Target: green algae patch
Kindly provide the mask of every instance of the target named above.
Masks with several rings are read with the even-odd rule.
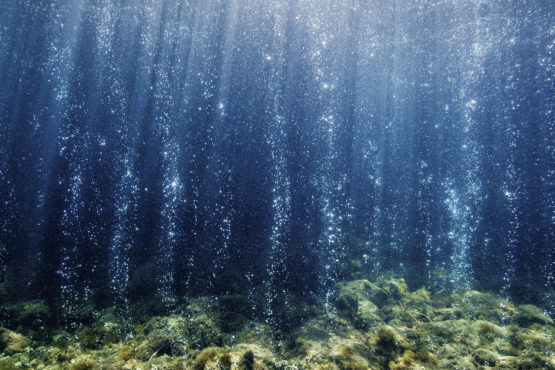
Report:
[[[25,336],[34,331],[25,327],[24,323],[34,323],[51,315],[40,302],[19,305],[23,313],[15,316],[17,332],[7,328],[1,329],[1,344],[0,368],[5,369],[223,369],[227,370],[262,369],[487,369],[554,369],[554,321],[538,307],[530,305],[517,305],[493,294],[473,290],[455,294],[434,294],[422,287],[411,292],[404,280],[387,274],[372,281],[365,279],[338,282],[331,290],[330,303],[304,307],[291,315],[304,318],[291,330],[280,332],[280,328],[254,316],[247,306],[248,298],[236,295],[193,298],[169,315],[138,319],[134,325],[120,325],[108,310],[95,321],[70,332],[60,328],[37,338]]]
[[[1,339],[0,344],[2,347],[4,352],[10,354],[22,352],[31,345],[31,340],[23,335],[7,329],[0,329],[1,334],[0,337]]]

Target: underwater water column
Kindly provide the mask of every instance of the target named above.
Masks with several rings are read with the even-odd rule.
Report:
[[[137,179],[133,174],[132,159],[128,158],[123,160],[123,168],[128,167],[116,187],[116,192],[123,195],[118,200],[115,206],[116,210],[115,216],[116,220],[116,224],[110,245],[110,285],[115,304],[121,307],[124,313],[128,311],[129,260],[129,255],[133,245],[133,233],[136,227],[132,222],[132,215],[136,209],[133,205],[133,200],[136,199],[138,191],[138,183]]]
[[[417,163],[424,163],[418,153],[420,121],[426,119],[421,95],[427,76],[424,66],[425,58],[419,50],[423,47],[421,37],[414,38],[416,26],[423,21],[421,4],[406,6],[397,2],[386,6],[383,2],[369,7],[358,3],[351,16],[356,22],[353,31],[357,36],[351,42],[357,47],[346,52],[346,61],[353,63],[349,76],[356,82],[341,93],[347,104],[350,98],[345,99],[352,90],[354,101],[360,102],[348,117],[355,133],[352,156],[353,170],[349,175],[352,191],[358,194],[354,207],[359,210],[352,222],[355,233],[361,232],[361,226],[366,223],[362,239],[365,250],[363,258],[368,269],[374,271],[393,270],[421,277],[421,246],[419,240],[427,225],[415,226],[421,214],[415,203],[422,201],[418,194],[424,194],[418,188]]]
[[[10,71],[14,74],[2,73],[0,79],[2,86],[14,88],[11,92],[3,91],[0,95],[0,105],[2,113],[0,117],[0,193],[2,197],[0,208],[2,215],[0,219],[0,276],[1,292],[5,294],[9,275],[8,268],[9,261],[13,254],[10,244],[17,232],[18,218],[17,211],[19,204],[16,190],[18,185],[14,179],[9,179],[10,171],[14,168],[10,160],[10,153],[17,139],[15,129],[7,123],[21,112],[21,100],[23,80],[25,76],[22,72],[16,73],[16,67],[20,67],[25,70],[25,65],[14,54],[25,54],[23,48],[16,43],[15,37],[11,36],[7,31],[9,27],[16,28],[19,20],[18,15],[32,12],[31,6],[18,11],[13,2],[6,6],[6,16],[1,20],[0,43],[2,54],[1,62],[2,71]],[[30,44],[33,40],[30,36],[26,38],[21,34],[23,40]]]
[[[158,189],[152,189],[159,192],[161,204],[159,210],[159,228],[155,243],[157,250],[155,254],[156,268],[157,292],[167,310],[173,308],[177,301],[176,272],[176,250],[187,248],[184,231],[180,221],[186,201],[185,195],[186,177],[183,172],[183,152],[187,151],[187,142],[180,140],[183,136],[180,132],[187,131],[185,123],[177,118],[182,107],[180,99],[183,95],[180,77],[186,72],[186,61],[181,62],[182,35],[178,32],[183,13],[183,5],[155,2],[148,5],[148,17],[151,22],[154,32],[148,36],[154,37],[155,49],[154,69],[152,71],[152,101],[149,116],[152,138],[158,143],[160,152],[152,155],[159,157],[159,170],[161,177]]]
[[[510,290],[512,283],[516,277],[516,272],[517,258],[516,253],[518,246],[518,233],[520,228],[519,215],[519,211],[515,201],[520,185],[517,181],[517,174],[514,167],[514,162],[515,158],[514,153],[509,156],[509,161],[506,168],[506,179],[503,184],[502,191],[506,198],[505,205],[507,212],[510,216],[508,223],[508,228],[504,240],[505,254],[503,280],[504,282],[502,289],[502,293],[507,296],[510,296]],[[508,126],[509,133],[514,133],[514,127]]]
[[[377,3],[372,6],[366,6],[358,2],[353,2],[350,23],[356,25],[355,29],[358,36],[353,39],[353,49],[346,57],[354,59],[350,67],[351,79],[357,82],[352,86],[352,93],[354,98],[352,119],[353,123],[353,151],[351,181],[354,194],[355,211],[353,220],[354,228],[352,232],[362,240],[364,251],[362,263],[374,274],[379,274],[385,269],[390,269],[392,247],[389,243],[391,232],[395,225],[388,210],[393,206],[390,197],[392,187],[389,164],[393,148],[391,144],[394,127],[392,123],[393,98],[398,90],[391,85],[395,77],[394,68],[400,64],[394,60],[391,50],[397,50],[401,34],[395,18],[396,11],[392,11],[392,7]]]
[[[443,185],[446,197],[445,204],[448,209],[450,218],[448,238],[452,244],[451,267],[451,275],[450,280],[455,289],[468,290],[473,284],[474,273],[472,269],[471,256],[472,251],[477,247],[475,236],[476,230],[481,221],[483,192],[479,175],[480,158],[484,155],[483,150],[477,140],[480,132],[479,123],[475,117],[476,110],[485,109],[479,100],[480,92],[477,88],[480,78],[485,73],[483,65],[484,59],[492,46],[492,37],[487,31],[485,25],[489,21],[476,15],[481,4],[479,3],[457,9],[459,13],[466,14],[466,24],[455,24],[457,33],[450,42],[466,45],[466,49],[459,56],[459,79],[454,90],[458,88],[458,95],[451,105],[446,104],[444,110],[455,109],[452,124],[456,126],[450,130],[452,136],[459,139],[451,149],[455,151],[454,157],[458,163],[452,168],[453,172],[447,170]]]
[[[8,165],[6,160],[9,146],[8,141],[8,132],[7,125],[0,125],[0,156],[2,159],[0,163],[0,183],[4,185],[0,188],[2,199],[13,199],[11,187],[6,186]],[[5,216],[0,219],[0,284],[2,284],[2,291],[5,290],[4,285],[7,281],[7,265],[9,256],[8,254],[7,241],[10,233],[9,228],[14,221]],[[3,71],[9,58],[8,50],[10,45],[7,30],[14,18],[15,7],[11,4],[5,8],[6,14],[11,16],[2,17],[0,31],[0,49],[2,54],[0,60],[0,66]],[[14,214],[8,201],[4,200],[0,204],[0,212],[5,215],[11,214],[13,219]],[[2,116],[0,116],[0,122],[4,122],[7,118],[6,110],[2,108]],[[2,85],[6,86],[7,74],[0,77]],[[6,98],[2,96],[1,104],[3,108]]]
[[[216,232],[212,236],[209,242],[214,255],[214,259],[208,280],[211,288],[219,284],[221,279],[225,279],[223,273],[229,267],[232,226],[234,216],[233,207],[233,193],[231,187],[233,175],[233,169],[231,161],[226,157],[230,151],[230,143],[233,139],[228,124],[233,118],[227,115],[226,111],[229,107],[230,95],[233,94],[231,77],[232,73],[233,53],[236,46],[237,30],[239,14],[239,4],[238,0],[231,0],[227,6],[222,18],[224,22],[222,28],[223,40],[221,46],[223,56],[220,61],[218,81],[215,91],[212,121],[210,125],[211,143],[209,150],[209,156],[208,169],[211,177],[212,199],[211,208],[213,209],[209,221]]]
[[[193,143],[184,151],[191,161],[187,169],[193,177],[189,182],[189,210],[193,218],[190,225],[185,225],[189,238],[191,252],[186,255],[188,260],[187,277],[184,283],[184,294],[190,285],[205,292],[225,291],[226,272],[231,271],[229,264],[233,217],[233,196],[231,184],[233,174],[232,149],[233,116],[228,103],[231,93],[231,70],[235,46],[237,19],[237,3],[233,1],[223,6],[217,2],[211,2],[205,6],[199,4],[193,13],[195,17],[192,30],[187,65],[184,71],[182,102],[185,108],[181,119],[189,127],[184,139]]]
[[[543,92],[543,98],[547,102],[540,111],[540,116],[545,118],[546,124],[542,125],[540,130],[541,144],[542,150],[539,155],[545,160],[542,171],[541,176],[545,181],[541,189],[542,197],[541,212],[543,216],[544,242],[548,246],[555,238],[555,191],[551,191],[555,186],[555,110],[551,109],[555,106],[555,89],[554,85],[555,79],[555,44],[543,41],[543,45],[544,50],[539,58],[540,75],[544,81],[552,83],[551,87],[545,88]],[[551,311],[555,311],[555,248],[551,248],[544,256],[541,269],[544,277],[544,288],[548,291],[546,301],[549,303]],[[540,24],[537,28],[544,29],[546,25]]]
[[[355,26],[349,22],[354,9],[350,6],[341,6],[333,2],[308,2],[307,24],[311,44],[309,59],[313,81],[314,108],[313,115],[316,135],[321,139],[316,146],[320,160],[315,169],[312,181],[317,184],[319,207],[319,232],[318,247],[321,289],[325,296],[326,309],[330,309],[331,288],[340,276],[340,263],[346,248],[345,230],[351,218],[352,206],[349,191],[349,175],[352,133],[352,110],[353,98],[351,94],[353,74],[350,68],[352,61],[347,56],[353,51],[352,34],[344,29]],[[333,20],[329,15],[334,14]],[[356,33],[354,28],[351,32]]]
[[[133,269],[141,266],[137,264],[135,253],[141,245],[141,240],[147,228],[144,224],[142,212],[144,199],[155,190],[151,182],[145,180],[145,175],[152,167],[144,165],[142,155],[145,139],[150,143],[154,142],[155,137],[150,128],[151,124],[148,119],[152,106],[153,94],[152,81],[155,75],[152,67],[155,63],[160,40],[156,37],[159,27],[158,13],[153,11],[155,5],[145,2],[140,6],[123,8],[112,2],[107,2],[108,10],[102,12],[106,17],[111,14],[111,27],[106,30],[112,38],[111,49],[106,57],[110,61],[106,73],[106,83],[103,89],[105,93],[105,105],[109,115],[107,120],[112,124],[111,139],[116,161],[113,166],[114,174],[113,194],[115,199],[114,214],[115,222],[110,243],[110,287],[114,301],[124,318],[127,314],[130,294],[130,288],[137,289],[133,284]],[[127,37],[119,37],[119,32],[125,31]],[[130,57],[134,63],[129,65]]]
[[[553,56],[553,38],[541,31],[549,27],[550,21],[542,17],[543,11],[542,7],[531,7],[523,9],[505,9],[508,18],[514,19],[513,23],[505,29],[505,48],[502,55],[503,71],[501,75],[505,99],[501,113],[505,124],[499,138],[506,149],[502,164],[505,170],[501,178],[500,198],[507,217],[503,233],[503,242],[505,257],[502,292],[509,297],[518,297],[525,300],[542,301],[545,305],[553,306],[553,248],[545,247],[553,244],[553,210],[551,206],[553,178],[553,88],[552,84]]]
[[[232,1],[225,4],[215,1],[198,7],[193,38],[192,56],[189,62],[187,101],[188,111],[186,119],[190,128],[186,139],[192,144],[187,156],[190,178],[189,185],[189,221],[185,226],[190,229],[188,236],[192,248],[190,258],[190,286],[192,290],[210,293],[236,293],[237,286],[252,287],[253,278],[264,262],[254,256],[264,253],[262,247],[251,242],[247,230],[252,228],[244,219],[255,214],[256,210],[247,208],[250,201],[261,197],[248,187],[252,182],[251,173],[245,173],[244,167],[259,160],[259,156],[242,157],[242,151],[248,149],[250,138],[248,134],[255,126],[265,124],[255,113],[259,107],[254,105],[244,90],[257,90],[258,66],[254,57],[245,58],[256,39],[246,32],[249,20],[257,14],[255,9],[239,7],[240,2]],[[237,82],[250,77],[255,87]],[[254,71],[245,69],[244,63],[249,63]],[[256,173],[262,178],[266,173]]]
[[[118,157],[114,166],[115,182],[113,186],[113,192],[116,196],[114,207],[114,224],[109,245],[109,271],[110,289],[114,302],[124,317],[128,316],[130,267],[130,254],[133,248],[138,227],[136,222],[139,191],[139,181],[136,168],[138,140],[138,127],[136,117],[136,110],[128,116],[127,111],[131,101],[141,101],[145,98],[139,93],[133,93],[123,78],[124,72],[121,61],[121,55],[116,54],[116,42],[118,8],[111,2],[107,1],[102,12],[106,22],[103,28],[108,62],[106,81],[108,93],[104,101],[114,120],[113,128],[120,136],[116,145],[119,149]],[[135,29],[138,25],[125,22],[128,30]]]
[[[319,107],[323,107],[319,117],[317,117],[319,128],[318,132],[324,140],[323,158],[321,162],[321,167],[316,170],[314,181],[318,184],[320,205],[321,229],[318,244],[321,274],[320,279],[321,289],[325,294],[326,299],[325,303],[326,311],[331,309],[331,294],[329,287],[333,285],[336,278],[335,273],[339,245],[338,224],[338,212],[333,201],[334,192],[333,188],[336,173],[334,171],[333,162],[337,154],[334,147],[335,131],[334,103],[328,90],[334,87],[333,75],[331,71],[322,69],[326,66],[326,51],[329,42],[328,35],[330,31],[325,29],[328,25],[325,21],[327,14],[321,11],[331,4],[325,2],[318,10],[316,4],[310,4],[314,7],[311,22],[309,24],[312,28],[311,33],[314,37],[312,46],[310,63],[314,69],[316,87],[315,92],[318,97]]]
[[[266,83],[268,94],[266,113],[268,117],[266,140],[270,148],[272,179],[272,219],[270,239],[270,248],[267,265],[266,292],[267,309],[266,316],[266,321],[275,326],[279,321],[275,316],[277,310],[289,307],[288,298],[280,282],[287,281],[286,254],[287,243],[291,241],[290,235],[291,201],[291,182],[289,174],[287,147],[287,120],[284,110],[284,84],[286,25],[288,7],[279,2],[273,2],[270,11],[273,26],[271,46],[266,56],[266,61],[270,66]]]
[[[371,95],[373,99],[369,101],[371,126],[368,139],[373,142],[372,171],[366,181],[372,182],[375,195],[373,201],[372,220],[373,238],[369,252],[373,257],[373,263],[379,269],[391,270],[405,273],[409,264],[407,252],[414,248],[411,232],[413,205],[412,193],[413,187],[413,170],[415,151],[415,144],[413,139],[415,122],[412,102],[417,98],[415,87],[415,77],[411,66],[415,45],[411,37],[411,28],[413,20],[409,14],[419,14],[419,4],[408,5],[398,2],[386,5],[382,3],[376,4],[367,12],[373,26],[366,26],[372,36],[367,45],[369,61],[367,67],[372,75],[368,77],[361,75],[367,81],[364,89],[358,93]]]
[[[525,300],[540,301],[553,290],[554,197],[553,192],[553,7],[540,1],[511,4],[493,1],[334,1],[258,2],[253,0],[175,1],[5,1],[1,3],[0,42],[0,145],[0,278],[14,296],[39,297],[76,313],[78,306],[101,307],[112,301],[124,307],[140,301],[156,306],[156,297],[164,297],[165,309],[194,294],[246,294],[250,305],[270,321],[294,312],[294,294],[331,298],[329,287],[357,272],[375,276],[387,270],[402,274],[414,286],[463,289],[480,286]]]
[[[21,285],[14,285],[15,291],[26,292],[31,281],[37,278],[39,264],[45,253],[38,245],[44,241],[49,226],[46,217],[51,205],[48,200],[52,185],[56,180],[55,161],[58,154],[58,140],[60,123],[67,115],[71,73],[74,66],[76,35],[79,30],[84,2],[78,1],[62,9],[52,9],[43,4],[28,2],[6,4],[2,30],[2,51],[6,53],[2,59],[2,84],[5,88],[0,95],[1,116],[0,120],[1,134],[0,147],[3,154],[0,161],[2,202],[1,233],[1,244],[8,243],[2,250],[5,264],[0,267],[4,271],[9,266],[10,281],[20,281]],[[27,32],[28,27],[36,28],[39,32]],[[36,69],[38,63],[43,69]],[[38,50],[45,53],[34,53]],[[55,37],[52,31],[57,32]]]
[[[86,113],[95,111],[97,102],[85,100],[85,85],[80,92],[75,80],[86,77],[77,72],[79,54],[79,42],[85,42],[81,37],[85,18],[88,14],[86,2],[81,1],[67,8],[67,19],[58,24],[61,29],[68,27],[68,33],[61,33],[64,37],[60,46],[61,57],[68,60],[68,70],[60,75],[60,70],[54,71],[58,79],[56,88],[57,94],[56,99],[63,108],[63,113],[50,123],[56,127],[57,149],[56,168],[51,169],[58,172],[55,176],[59,191],[59,198],[61,202],[60,217],[57,222],[59,233],[58,245],[59,251],[59,264],[56,272],[59,276],[61,305],[69,320],[68,325],[72,326],[76,325],[76,311],[80,305],[87,303],[91,296],[90,283],[82,270],[88,268],[81,257],[80,250],[85,244],[94,243],[94,225],[88,223],[85,214],[85,181],[90,180],[89,161],[93,144],[92,132],[87,132],[87,122],[93,128],[95,124]],[[55,69],[65,65],[56,59],[52,64]]]

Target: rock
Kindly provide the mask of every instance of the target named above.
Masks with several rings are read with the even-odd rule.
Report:
[[[42,301],[31,301],[27,302],[22,302],[21,309],[18,314],[17,319],[17,324],[27,327],[36,327],[41,325],[49,320],[49,309],[46,304]]]
[[[379,316],[377,308],[372,302],[368,301],[361,301],[358,306],[357,312],[353,319],[353,324],[356,329],[362,330],[366,330],[377,327],[382,320]]]
[[[497,338],[502,338],[507,335],[507,331],[503,328],[492,323],[485,321],[479,320],[472,323],[472,325],[478,333],[480,337],[480,343],[484,344],[492,342]]]
[[[190,340],[187,321],[183,317],[173,316],[155,318],[149,321],[145,326],[143,331],[137,335],[136,341],[139,343],[136,349],[136,357],[143,361],[148,361],[149,359],[167,354],[173,356],[177,356],[185,354]]]
[[[392,328],[387,326],[379,327],[376,333],[374,339],[375,344],[381,352],[397,352],[400,350],[400,346],[399,341],[395,333]]]
[[[300,324],[293,324],[292,332],[285,332],[282,327],[259,321],[243,295],[189,298],[187,306],[180,306],[172,315],[147,319],[138,318],[136,329],[131,333],[130,323],[119,323],[112,308],[97,314],[94,323],[72,331],[61,329],[50,331],[43,341],[34,335],[22,331],[0,330],[0,349],[4,350],[0,362],[0,369],[22,368],[45,369],[69,368],[80,369],[96,368],[117,369],[219,369],[223,370],[272,369],[383,369],[409,370],[443,368],[473,369],[496,368],[553,368],[555,326],[539,307],[528,305],[516,306],[497,296],[476,291],[431,297],[424,288],[409,292],[404,281],[387,275],[378,279],[376,285],[364,279],[338,283],[334,288],[333,301],[337,311],[327,305],[314,309],[299,310]],[[32,322],[45,316],[44,306],[38,303],[27,304],[23,321]],[[15,303],[11,312],[15,318],[24,303]],[[306,301],[299,300],[290,311],[307,305]]]
[[[215,347],[209,347],[204,349],[198,354],[193,362],[192,361],[191,368],[194,370],[201,370],[209,368],[219,368],[219,360],[223,353],[222,349]]]
[[[214,312],[215,302],[208,299],[198,299],[193,301],[185,310],[184,315],[174,315],[162,317],[158,317],[151,319],[137,335],[136,340],[139,343],[136,350],[137,358],[146,361],[150,358],[161,356],[165,354],[172,356],[181,356],[186,354],[188,350],[200,350],[212,346],[221,346],[223,343],[223,337],[218,325],[218,321]]]
[[[353,318],[356,314],[358,310],[358,299],[356,296],[347,294],[341,294],[340,296],[336,297],[335,301],[335,305],[339,312],[344,316],[349,318]]]
[[[555,352],[555,343],[552,338],[555,334],[555,330],[548,331],[546,327],[545,332],[540,326],[540,330],[536,331],[529,328],[520,328],[513,326],[509,328],[511,333],[510,338],[510,343],[519,350],[525,350],[528,352],[542,352],[551,353]]]
[[[352,327],[350,326],[348,321],[341,318],[333,314],[326,314],[312,319],[303,324],[292,336],[296,338],[300,338],[311,341],[326,341],[330,339],[332,335],[347,336],[352,331]]]
[[[254,366],[254,354],[251,349],[250,351],[245,352],[242,359],[242,364],[246,370],[253,370]]]
[[[460,300],[460,308],[465,318],[476,320],[476,319],[488,321],[499,325],[503,323],[508,317],[512,317],[516,313],[516,309],[513,304],[502,298],[489,293],[485,293],[472,290],[463,294]],[[458,295],[453,295],[454,301],[458,301]]]
[[[13,331],[3,328],[5,329],[0,329],[2,333],[1,337],[2,341],[0,347],[4,347],[3,351],[9,354],[17,353],[22,352],[31,344],[31,340],[24,336]]]
[[[403,347],[404,347],[401,342],[404,341],[394,331],[392,327],[388,326],[382,326],[377,329],[374,338],[370,341],[375,347],[375,353],[379,362],[382,367],[387,368],[391,362],[395,363],[395,360],[401,355]]]
[[[381,320],[378,315],[378,308],[372,300],[375,299],[383,303],[386,299],[386,294],[382,289],[366,280],[357,280],[349,282],[336,284],[334,288],[334,293],[335,297],[334,302],[341,316],[347,318],[358,330],[366,330],[372,327],[376,327]]]
[[[219,320],[219,325],[225,333],[240,330],[247,320],[249,303],[245,296],[237,294],[231,294],[229,295],[225,295],[219,298],[218,302]]]
[[[494,366],[499,362],[500,358],[497,354],[491,351],[484,349],[481,348],[474,351],[473,356],[477,363],[481,365],[490,366]]]
[[[529,326],[535,323],[542,325],[554,325],[553,319],[543,312],[539,307],[533,305],[527,304],[525,305],[521,305],[517,307],[518,311],[515,319],[518,324],[523,327]]]
[[[236,360],[239,365],[236,369],[241,369],[245,370],[250,369],[267,369],[288,368],[283,362],[278,359],[272,351],[268,348],[263,347],[257,344],[239,344],[230,351],[231,357]]]

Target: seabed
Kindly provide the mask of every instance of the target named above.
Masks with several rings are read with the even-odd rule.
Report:
[[[12,304],[3,308],[12,316],[12,327],[1,329],[0,350],[0,369],[311,369],[555,369],[554,321],[537,306],[515,304],[491,293],[472,290],[449,294],[441,292],[431,294],[424,287],[410,292],[404,279],[390,275],[383,275],[372,281],[362,279],[339,282],[333,288],[328,304],[294,305],[301,308],[288,314],[299,324],[281,332],[276,326],[251,317],[247,297],[236,294],[218,297],[195,297],[169,315],[148,318],[140,317],[126,324],[117,319],[113,308],[105,310],[89,325],[72,330],[44,327],[51,313],[41,301]]]

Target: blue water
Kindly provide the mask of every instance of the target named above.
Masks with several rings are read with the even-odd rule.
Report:
[[[0,0],[0,279],[3,300],[42,299],[78,320],[78,308],[88,304],[100,309],[115,305],[125,311],[129,305],[154,300],[160,305],[147,308],[154,313],[173,308],[187,296],[237,293],[264,296],[263,315],[279,321],[289,291],[309,297],[327,297],[334,282],[352,277],[354,267],[371,277],[391,270],[405,277],[411,289],[423,285],[432,291],[489,290],[519,302],[554,308],[555,218],[555,3],[551,1],[508,1],[211,0],[55,0]]]

